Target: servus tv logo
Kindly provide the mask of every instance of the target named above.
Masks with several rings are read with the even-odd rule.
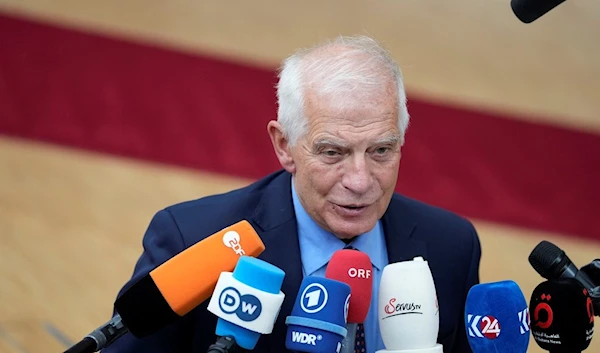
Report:
[[[385,319],[399,315],[414,314],[423,314],[420,304],[412,303],[413,302],[407,303],[396,303],[397,299],[395,298],[391,298],[384,308],[384,312],[388,315],[381,319]]]

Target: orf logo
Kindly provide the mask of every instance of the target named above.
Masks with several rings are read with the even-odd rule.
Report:
[[[544,302],[539,302],[536,306],[533,312],[534,326],[538,327],[542,329],[548,329],[552,325],[553,319],[553,313],[552,309],[548,303]],[[550,295],[542,294],[541,297],[542,301],[546,300],[550,301],[551,297]]]
[[[498,320],[494,317],[490,315],[483,316],[477,315],[468,314],[467,320],[468,322],[468,332],[469,336],[474,337],[486,338],[491,339],[495,339],[499,336],[501,332],[501,328]]]
[[[348,269],[348,276],[351,278],[363,278],[367,279],[370,278],[371,274],[371,270],[369,269],[358,269],[352,267]]]
[[[313,314],[318,312],[324,308],[327,302],[328,298],[328,293],[324,286],[318,283],[312,283],[306,287],[302,293],[300,300],[301,309],[307,313]]]
[[[239,291],[231,286],[222,291],[219,297],[219,305],[222,311],[228,314],[236,314],[241,320],[249,322],[258,318],[262,310],[262,306],[258,298],[252,295],[240,295]]]
[[[232,248],[237,255],[245,255],[245,252],[241,246],[240,241],[240,237],[238,233],[234,231],[227,231],[223,236],[223,241],[224,245],[230,248]]]

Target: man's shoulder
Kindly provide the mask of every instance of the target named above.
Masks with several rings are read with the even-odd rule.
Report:
[[[412,198],[401,194],[395,193],[392,199],[394,205],[393,209],[399,212],[408,213],[403,215],[416,225],[419,234],[426,237],[431,238],[453,239],[454,240],[470,238],[478,236],[471,221],[465,217],[447,209]]]
[[[194,243],[226,227],[242,220],[251,218],[256,208],[263,199],[266,190],[274,185],[278,178],[285,178],[284,171],[277,171],[251,183],[245,186],[227,191],[177,203],[164,208],[173,218],[187,245]]]

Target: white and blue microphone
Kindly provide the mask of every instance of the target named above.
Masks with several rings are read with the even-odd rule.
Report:
[[[348,284],[335,280],[319,277],[305,277],[301,284],[291,315],[286,318],[286,323],[288,327],[286,338],[286,348],[291,351],[313,353],[339,353],[342,347],[342,341],[347,334],[346,326],[350,301],[351,290]]]
[[[249,256],[241,256],[233,272],[222,272],[219,278],[207,309],[219,318],[216,327],[216,335],[225,339],[218,341],[216,345],[220,346],[222,350],[213,350],[221,352],[229,350],[235,344],[247,350],[253,350],[262,334],[271,334],[274,324],[279,314],[285,295],[280,289],[286,273],[279,268],[265,261]]]

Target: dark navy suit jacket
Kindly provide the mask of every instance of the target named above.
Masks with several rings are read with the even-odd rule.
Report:
[[[246,187],[228,192],[174,205],[157,212],[151,221],[143,239],[143,252],[137,263],[131,280],[126,283],[119,294],[153,269],[191,245],[216,232],[243,219],[251,223],[264,242],[266,250],[258,257],[285,270],[286,275],[281,289],[286,297],[272,333],[261,337],[254,351],[262,353],[285,353],[286,318],[290,313],[302,279],[301,261],[296,224],[291,193],[291,175],[284,171],[278,171],[265,177]],[[444,353],[462,353],[471,352],[467,340],[463,319],[466,296],[470,288],[479,282],[480,244],[476,231],[469,221],[452,213],[395,193],[382,219],[390,263],[408,260],[422,255],[429,263],[434,279],[439,302],[440,322],[438,342],[444,345]],[[128,333],[101,352],[107,353],[126,352],[160,353],[191,352],[206,352],[209,345],[215,342],[216,317],[206,310],[207,300],[177,322],[151,336],[139,340]]]

